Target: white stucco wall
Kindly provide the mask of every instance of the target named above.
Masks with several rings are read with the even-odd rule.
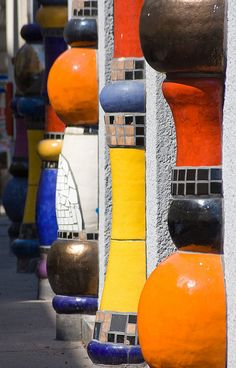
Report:
[[[235,368],[236,366],[236,280],[236,102],[236,15],[236,0],[228,0],[228,15],[227,13],[228,24],[226,24],[227,39],[226,43],[227,55],[227,64],[225,90],[224,117],[223,120],[223,176],[224,198],[224,219],[225,223],[224,232],[224,259],[227,301],[227,341],[228,345],[227,352],[227,368]]]

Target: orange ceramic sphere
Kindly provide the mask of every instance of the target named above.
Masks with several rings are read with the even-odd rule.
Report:
[[[97,75],[96,54],[96,50],[92,49],[72,48],[59,56],[51,68],[48,79],[48,93],[51,104],[57,114],[64,123],[68,125],[92,125],[98,123],[98,86]]]
[[[138,328],[141,348],[145,359],[151,368],[220,368],[225,367],[226,355],[226,303],[222,262],[221,256],[212,254],[190,253],[178,252],[160,264],[147,280],[140,298],[138,314]]]

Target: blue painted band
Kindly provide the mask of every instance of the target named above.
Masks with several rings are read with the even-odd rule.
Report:
[[[104,111],[108,113],[128,112],[133,113],[137,112],[143,113],[146,111],[145,92],[145,86],[143,82],[137,81],[119,81],[110,84],[104,87],[101,92],[100,97],[100,102]]]
[[[57,169],[42,169],[38,189],[36,204],[36,222],[38,233],[39,241],[41,245],[45,245],[50,246],[57,238],[57,234],[58,228],[57,224],[55,204],[56,200],[56,189]]]
[[[116,365],[123,364],[140,364],[144,362],[144,358],[143,357],[140,346],[137,345],[133,346],[122,344],[106,343],[102,343],[96,340],[92,340],[88,345],[87,350],[89,356],[93,363],[96,364]]]
[[[41,118],[43,119],[45,115],[45,101],[43,97],[22,97],[17,100],[17,110],[21,115]]]
[[[56,295],[53,299],[52,304],[55,311],[59,314],[95,314],[98,308],[98,299],[94,297],[69,296]]]
[[[30,257],[30,258],[39,256],[39,243],[38,239],[15,239],[11,245],[13,253],[18,257]]]

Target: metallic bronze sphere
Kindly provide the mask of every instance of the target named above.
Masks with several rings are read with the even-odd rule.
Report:
[[[140,36],[142,49],[147,62],[155,69],[161,72],[191,72],[214,73],[221,73],[224,68],[224,51],[223,47],[224,37],[225,0],[145,0],[140,19]]]
[[[17,53],[14,62],[14,69],[16,85],[20,92],[27,95],[31,94],[40,94],[42,88],[44,68],[44,56],[43,45],[39,44],[25,44]]]
[[[96,241],[82,241],[73,239],[71,240],[58,240],[54,242],[49,252],[47,260],[47,269],[49,282],[55,294],[71,296],[81,295],[92,296],[96,297],[98,292],[98,245]]]

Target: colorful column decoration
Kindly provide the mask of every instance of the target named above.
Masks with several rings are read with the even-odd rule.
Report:
[[[17,101],[19,97],[15,96],[14,100],[8,101],[9,105],[11,104],[15,115],[15,137],[14,152],[11,165],[10,164],[9,172],[13,177],[8,181],[3,194],[3,205],[7,215],[12,222],[8,230],[9,239],[13,240],[19,236],[20,227],[23,219],[25,204],[27,189],[28,163],[28,149],[27,142],[26,123],[23,117],[18,114],[17,109]],[[8,113],[7,120],[13,120],[12,116],[13,112],[10,112],[10,105],[8,107]],[[8,125],[10,129],[9,133],[13,133],[12,128]]]
[[[46,1],[40,1],[41,6],[36,15],[37,21],[41,28],[44,40],[45,56],[45,72],[44,87],[42,93],[44,97],[46,106],[45,123],[44,139],[38,143],[38,152],[42,160],[42,168],[37,196],[36,211],[36,218],[40,247],[40,260],[37,269],[37,275],[39,279],[38,299],[47,299],[52,297],[52,293],[48,283],[46,265],[47,255],[51,245],[57,238],[57,232],[58,228],[57,223],[55,206],[56,198],[56,182],[58,167],[58,160],[61,150],[65,127],[63,123],[57,116],[49,102],[47,92],[47,81],[49,72],[54,62],[59,55],[66,50],[67,46],[63,38],[63,30],[67,20],[67,0],[55,1],[50,0]]]
[[[56,194],[56,207],[58,227],[58,240],[54,242],[48,256],[47,266],[49,281],[52,288],[56,295],[53,300],[53,306],[57,314],[57,339],[80,339],[81,334],[79,314],[95,314],[97,307],[98,279],[98,185],[98,89],[97,70],[97,1],[82,1],[78,10],[77,17],[70,19],[64,31],[64,38],[71,47],[56,60],[50,71],[48,82],[48,90],[50,101],[57,114],[65,123],[66,127],[62,151],[59,161]]]
[[[114,0],[114,56],[111,69],[111,83],[104,87],[100,96],[101,105],[106,113],[105,117],[107,140],[110,150],[112,185],[112,225],[109,256],[106,277],[99,311],[97,313],[93,339],[88,346],[88,353],[92,361],[96,364],[132,364],[136,365],[143,362],[141,350],[139,345],[137,327],[137,312],[139,297],[146,278],[145,235],[145,99],[145,65],[139,41],[138,24],[143,0]]]
[[[37,144],[42,137],[42,133],[44,112],[44,103],[42,98],[40,98],[40,93],[42,85],[44,69],[44,55],[40,28],[35,24],[28,24],[23,27],[21,31],[21,36],[26,40],[26,44],[19,50],[15,58],[14,64],[15,70],[15,79],[16,85],[19,90],[25,96],[18,99],[16,108],[19,114],[24,117],[27,127],[29,165],[27,196],[24,213],[23,222],[21,226],[19,238],[12,243],[12,249],[18,259],[17,266],[18,272],[33,272],[34,270],[39,251],[39,246],[36,226],[35,221],[35,206],[37,189],[40,171],[40,160],[37,154]]]
[[[140,31],[142,48],[147,61],[154,69],[167,73],[167,78],[163,84],[163,93],[172,111],[176,129],[177,147],[176,167],[173,169],[171,186],[172,196],[168,220],[171,237],[179,250],[160,264],[147,280],[140,299],[138,314],[138,325],[141,348],[145,359],[151,368],[163,367],[216,368],[226,367],[226,305],[223,267],[222,172],[222,149],[221,145],[223,92],[224,88],[224,23],[225,5],[224,0],[178,1],[178,5],[170,0],[160,0],[156,2],[146,0],[141,14]]]

